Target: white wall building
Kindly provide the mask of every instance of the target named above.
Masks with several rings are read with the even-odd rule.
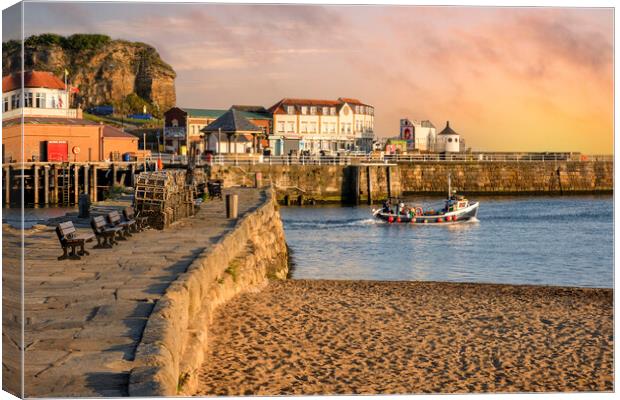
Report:
[[[73,109],[69,108],[69,92],[65,90],[65,84],[58,78],[50,72],[36,71],[25,71],[24,76],[23,101],[22,98],[22,92],[21,73],[12,74],[4,77],[2,81],[3,101],[3,119],[8,119],[22,115],[26,116],[47,117],[82,118],[82,114],[80,109]]]
[[[425,120],[418,122],[417,120],[401,119],[400,124],[400,140],[407,140],[407,150],[412,151],[416,150],[421,151],[434,151],[436,142],[436,128],[429,120]]]
[[[461,152],[461,140],[460,135],[450,128],[449,121],[446,121],[446,127],[437,135],[437,139],[436,152]]]
[[[312,154],[317,154],[321,151],[329,152],[346,151],[371,151],[374,134],[374,107],[363,103],[356,99],[346,98],[341,98],[337,100],[291,99],[286,98],[281,100],[269,109],[273,116],[273,133],[269,136],[270,146],[274,155],[285,155],[295,152],[308,151]]]

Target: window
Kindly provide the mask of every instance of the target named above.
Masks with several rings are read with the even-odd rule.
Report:
[[[336,109],[335,107],[331,107],[330,110],[331,115],[336,115]]]
[[[50,102],[51,106],[51,108],[55,108],[57,107],[56,100],[55,96],[51,96]]]
[[[46,108],[46,104],[45,103],[46,97],[45,93],[36,93],[35,98],[35,107],[38,108]]]
[[[294,114],[294,106],[287,106],[287,114],[291,115]]]
[[[452,143],[450,142],[452,142],[452,138],[448,138],[448,142]]]
[[[288,128],[287,132],[295,132],[295,123],[293,122],[288,122]]]
[[[317,129],[316,122],[311,122],[310,125],[310,131],[308,132],[315,133],[317,132]]]
[[[312,115],[316,115],[317,111],[317,107],[313,106],[311,107],[310,108],[310,114]]]
[[[308,111],[308,107],[306,106],[302,106],[301,109],[301,113],[302,115],[306,115]]]
[[[33,95],[30,91],[29,93],[25,93],[25,107],[32,107],[33,105]]]
[[[15,94],[11,96],[11,108],[14,109],[20,108],[20,96],[17,94]]]
[[[6,112],[9,110],[9,100],[8,96],[3,98],[3,111]]]
[[[307,123],[306,121],[302,121],[301,124],[301,133],[307,133]]]
[[[285,132],[285,122],[281,121],[280,120],[277,124],[278,128],[278,132],[282,133]]]
[[[322,114],[324,115],[328,115],[329,113],[329,108],[327,107],[322,107]]]

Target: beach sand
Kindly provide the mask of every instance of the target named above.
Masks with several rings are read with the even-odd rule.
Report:
[[[524,286],[413,282],[325,281],[273,281],[260,292],[242,294],[218,309],[209,332],[209,350],[199,376],[199,395],[399,394],[422,393],[613,391],[613,291],[609,289],[588,289]]]

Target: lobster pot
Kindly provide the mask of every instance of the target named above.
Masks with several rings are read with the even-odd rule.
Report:
[[[159,229],[164,229],[174,222],[183,218],[189,217],[195,214],[194,199],[194,187],[186,184],[186,175],[185,170],[165,170],[161,171],[151,171],[143,172],[137,175],[134,202],[134,206],[139,215],[146,216],[150,226]]]

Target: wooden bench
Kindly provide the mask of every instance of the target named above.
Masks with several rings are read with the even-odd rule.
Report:
[[[220,180],[215,180],[213,181],[208,181],[207,185],[209,196],[212,199],[216,197],[217,197],[222,200],[222,190],[223,182]]]
[[[123,215],[126,221],[135,221],[135,231],[142,231],[148,228],[148,218],[143,216],[136,216],[135,211],[133,207],[126,207],[123,211]]]
[[[119,238],[122,240],[129,236],[132,236],[131,233],[132,228],[135,227],[136,220],[122,221],[120,213],[117,211],[111,211],[107,216],[109,224],[113,227],[118,227],[122,228],[122,234]]]
[[[114,244],[118,244],[115,239],[115,237],[118,233],[122,231],[122,227],[109,227],[106,221],[104,216],[97,216],[92,218],[90,223],[93,231],[97,239],[98,243],[94,248],[111,248]]]
[[[59,224],[56,228],[56,233],[60,242],[63,251],[63,255],[58,257],[58,260],[70,259],[79,260],[83,255],[87,255],[90,253],[84,249],[85,242],[91,242],[94,236],[95,235],[87,233],[83,234],[78,234],[72,222],[68,221]],[[76,247],[80,246],[80,250],[76,254]],[[67,253],[69,248],[71,248],[71,253]]]

